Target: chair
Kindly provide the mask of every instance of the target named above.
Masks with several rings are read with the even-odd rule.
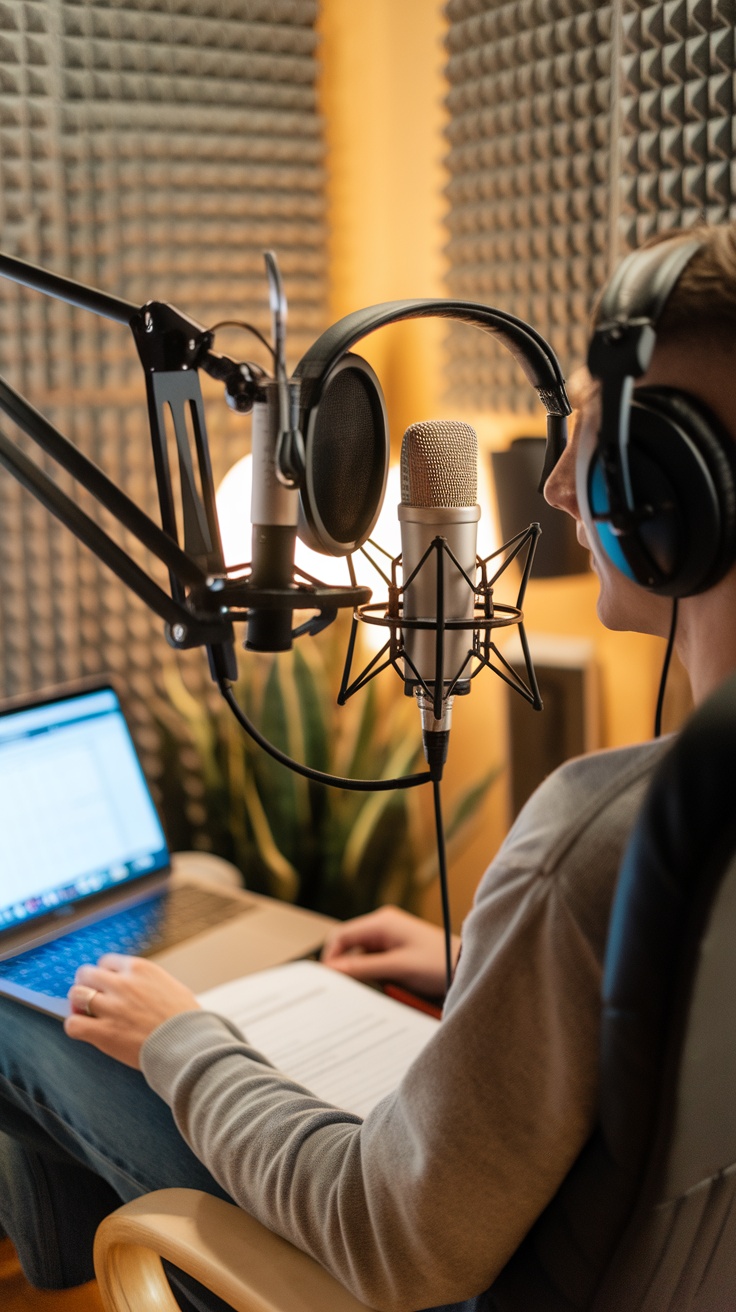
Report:
[[[95,1242],[95,1268],[102,1298],[108,1312],[180,1312],[161,1264],[160,1257],[184,1271],[238,1312],[366,1312],[365,1306],[308,1256],[268,1230],[236,1206],[201,1191],[176,1188],[152,1192],[125,1205],[101,1222]]]
[[[736,774],[736,676],[729,679],[693,717],[660,765],[622,862],[611,918],[603,986],[600,1117],[598,1127],[547,1209],[477,1307],[495,1312],[727,1312],[736,1306]],[[111,1312],[174,1312],[156,1253],[169,1258],[242,1312],[354,1312],[363,1307],[317,1265],[230,1204],[180,1190],[164,1191],[130,1203],[104,1221],[97,1234],[96,1261],[102,1296]]]

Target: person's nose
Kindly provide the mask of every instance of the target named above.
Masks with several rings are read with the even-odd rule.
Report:
[[[580,519],[580,515],[576,492],[576,463],[577,439],[573,436],[544,484],[543,493],[546,500],[551,506],[564,511],[576,519]]]

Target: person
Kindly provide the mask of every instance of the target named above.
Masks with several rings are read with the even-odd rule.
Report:
[[[64,1025],[3,1000],[0,1012],[0,1221],[13,1239],[30,1280],[41,1285],[71,1284],[91,1275],[89,1250],[97,1220],[120,1201],[160,1186],[188,1184],[228,1197],[314,1257],[363,1300],[387,1312],[429,1307],[483,1309],[486,1292],[560,1185],[595,1125],[601,972],[610,906],[619,860],[649,781],[669,742],[661,739],[572,760],[551,775],[528,802],[479,884],[440,1026],[397,1088],[363,1120],[321,1102],[268,1063],[230,1023],[199,1008],[193,995],[152,962],[112,955],[81,968],[70,995],[73,1011]],[[660,321],[654,358],[642,383],[685,389],[710,408],[736,442],[736,409],[730,353],[736,327],[736,225],[703,230],[701,249],[682,274]],[[667,636],[673,601],[645,590],[613,567],[578,504],[575,473],[579,452],[596,441],[600,395],[588,380],[571,439],[544,487],[548,501],[572,516],[599,580],[598,615],[607,627]],[[444,964],[441,932],[396,909],[384,909],[339,928],[323,952],[327,965],[365,979],[389,979],[429,994],[441,993]],[[675,642],[698,704],[736,667],[736,565],[704,593],[681,599]]]

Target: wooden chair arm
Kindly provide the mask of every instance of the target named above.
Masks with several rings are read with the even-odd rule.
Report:
[[[95,1271],[106,1312],[179,1312],[160,1261],[166,1259],[220,1297],[238,1312],[335,1312],[367,1312],[367,1308],[312,1259],[234,1205],[196,1190],[176,1188],[153,1192],[128,1203],[109,1215],[98,1228],[94,1250]]]

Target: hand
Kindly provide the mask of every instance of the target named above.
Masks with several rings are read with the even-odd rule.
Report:
[[[362,981],[396,983],[426,997],[438,997],[444,994],[446,986],[444,933],[441,929],[394,906],[384,906],[376,911],[354,919],[339,928],[328,940],[323,949],[321,958],[324,964]],[[453,935],[453,964],[457,961],[460,948],[460,938]]]
[[[104,1053],[129,1066],[140,1069],[140,1051],[144,1041],[164,1021],[177,1014],[200,1008],[195,995],[154,962],[140,958],[111,953],[101,957],[96,965],[83,965],[76,971],[75,982],[68,995],[73,1010],[64,1023],[64,1030],[70,1038],[90,1043]]]

